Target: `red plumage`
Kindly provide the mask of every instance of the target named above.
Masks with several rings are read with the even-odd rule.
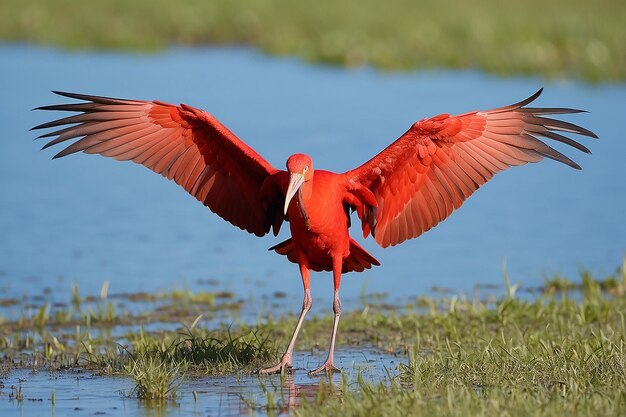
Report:
[[[335,293],[333,307],[335,317],[328,358],[322,366],[312,372],[337,370],[333,362],[334,344],[341,308],[338,292],[342,273],[363,270],[379,263],[349,236],[350,209],[360,218],[364,237],[371,233],[382,247],[392,246],[418,236],[444,220],[475,191],[500,171],[509,167],[540,161],[545,156],[580,170],[577,164],[542,141],[538,137],[561,142],[588,153],[586,147],[558,132],[597,137],[592,132],[576,125],[545,116],[581,112],[570,108],[525,108],[541,94],[541,90],[517,104],[482,112],[472,112],[456,116],[444,114],[416,122],[398,139],[363,165],[342,174],[313,169],[311,157],[300,153],[288,158],[286,171],[276,169],[210,114],[183,104],[178,106],[157,101],[128,100],[60,92],[56,94],[84,101],[80,103],[45,106],[38,109],[69,111],[79,114],[36,126],[34,130],[70,125],[39,137],[53,138],[44,148],[74,139],[76,140],[57,154],[55,158],[81,151],[139,163],[175,182],[218,215],[237,227],[261,237],[272,229],[276,236],[283,221],[289,220],[292,238],[271,248],[299,265],[305,291],[302,311],[288,348],[280,363],[261,372],[279,372],[290,366],[295,339],[312,302],[309,287],[310,271],[333,271]]]

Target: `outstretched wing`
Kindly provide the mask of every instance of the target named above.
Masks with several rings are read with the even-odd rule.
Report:
[[[156,101],[147,101],[119,99],[61,92],[54,92],[59,95],[85,101],[80,103],[45,106],[37,109],[75,112],[79,114],[42,124],[32,129],[42,129],[63,126],[60,130],[44,134],[38,138],[53,138],[42,149],[80,137],[53,157],[65,156],[79,151],[111,157],[117,160],[129,160],[145,166],[169,179],[174,181],[214,212],[234,225],[258,236],[266,234],[274,220],[268,217],[259,197],[259,192],[265,179],[278,171],[210,114],[183,104],[178,106]]]
[[[568,132],[596,138],[595,133],[570,123],[545,117],[546,115],[576,113],[582,111],[568,108],[524,108],[541,94],[541,89],[529,98],[513,105],[482,112],[473,112],[455,116],[444,114],[417,122],[404,134],[383,151],[361,166],[344,174],[356,190],[365,187],[373,193],[377,206],[370,204],[359,210],[365,237],[370,230],[377,241],[383,248],[418,236],[443,220],[478,188],[492,178],[494,174],[509,167],[539,161],[545,156],[580,170],[576,163],[538,139],[542,137],[564,143],[590,154],[585,146],[556,132]]]

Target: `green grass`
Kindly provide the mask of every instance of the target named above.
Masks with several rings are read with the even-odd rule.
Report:
[[[398,331],[405,332],[410,358],[409,364],[401,366],[399,377],[387,385],[367,383],[359,379],[356,384],[342,387],[340,395],[327,397],[322,401],[306,402],[293,414],[300,417],[315,416],[474,416],[618,416],[626,414],[626,304],[625,295],[626,273],[600,283],[584,273],[579,292],[569,296],[548,285],[546,294],[533,301],[517,299],[511,294],[495,303],[492,308],[476,300],[458,300],[447,304],[449,308],[431,310],[429,314],[398,317],[396,324]],[[604,291],[602,287],[611,289],[613,296]],[[409,336],[411,328],[416,334]]]
[[[500,336],[486,340],[479,339],[469,345],[465,340],[449,339],[435,349],[413,355],[409,365],[403,367],[400,377],[388,385],[367,383],[360,380],[354,385],[344,386],[340,395],[326,397],[324,401],[306,402],[293,414],[297,416],[341,416],[388,417],[411,415],[416,416],[565,416],[618,416],[626,414],[626,347],[622,328],[615,334],[594,334],[583,327],[582,331],[563,335],[561,340],[552,340],[545,334],[530,332],[522,338],[511,337],[503,331]]]
[[[626,271],[623,267],[613,275],[599,280],[584,272],[577,282],[558,276],[547,280],[541,288],[526,292],[506,279],[500,297],[489,295],[423,297],[408,305],[392,306],[385,304],[384,297],[363,297],[361,308],[343,313],[337,343],[355,350],[374,347],[398,355],[405,364],[388,371],[396,376],[386,383],[344,378],[342,386],[321,387],[316,398],[302,399],[301,406],[290,411],[297,416],[452,416],[522,416],[527,415],[616,416],[626,414]],[[90,327],[67,336],[68,330],[49,323],[19,331],[19,324],[7,320],[0,330],[18,329],[17,333],[4,333],[0,339],[0,368],[28,367],[53,369],[67,367],[89,369],[105,375],[127,375],[134,379],[135,387],[130,394],[142,399],[162,401],[176,398],[178,386],[185,377],[245,373],[275,363],[285,347],[295,323],[295,316],[275,318],[251,328],[241,324],[213,329],[203,329],[201,316],[179,316],[182,323],[190,323],[177,330],[130,331],[116,338],[91,336],[91,332],[111,325],[105,322],[91,322]],[[326,349],[332,316],[307,318],[296,346],[296,350]],[[248,400],[251,409],[281,410],[281,404],[269,389],[266,405],[259,406]],[[186,295],[184,299],[213,305],[219,297],[205,294],[199,297]],[[73,308],[84,310],[84,299],[74,290]],[[177,304],[181,298],[174,292],[156,297]],[[50,320],[39,308],[33,315],[42,321]]]
[[[252,330],[242,326],[233,334],[230,329],[221,329],[213,331],[189,328],[184,331],[173,334],[166,334],[150,335],[143,332],[136,336],[129,335],[130,346],[125,348],[132,360],[139,357],[157,357],[161,360],[168,363],[185,363],[189,369],[199,374],[208,374],[212,375],[232,373],[242,370],[252,372],[276,355],[277,351],[274,344],[269,342],[267,336],[259,337],[259,329]],[[119,371],[120,363],[117,359],[113,362],[106,358],[100,362],[109,373],[115,373]],[[127,366],[122,359],[122,367]]]
[[[474,68],[498,74],[528,74],[599,81],[626,81],[626,4],[621,0],[530,0],[504,3],[496,0],[475,1],[391,0],[384,3],[374,0],[300,2],[288,0],[231,0],[174,2],[154,0],[88,2],[75,0],[4,0],[0,7],[0,39],[77,48],[118,48],[149,51],[164,48],[172,44],[243,44],[256,46],[270,53],[295,55],[307,60],[347,66],[372,65],[382,69],[447,68]]]
[[[168,399],[175,399],[178,388],[186,371],[186,363],[183,361],[180,362],[168,361],[157,355],[151,355],[142,354],[138,355],[133,355],[124,368],[122,374],[132,376],[136,384],[129,394],[143,400],[153,400],[162,401]]]

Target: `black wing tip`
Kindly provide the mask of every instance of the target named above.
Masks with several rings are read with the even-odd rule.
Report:
[[[52,160],[58,159],[66,155],[63,153],[65,152],[65,148],[57,153],[52,157]],[[42,150],[46,148],[46,147],[51,145],[52,144],[47,144]]]
[[[31,111],[46,110],[54,110],[54,107],[56,107],[56,105],[45,105],[43,106],[38,106],[31,109]]]
[[[533,94],[525,99],[511,105],[507,106],[497,109],[495,109],[496,112],[516,110],[516,109],[520,109],[536,100],[542,93],[544,88],[542,87],[541,87]]]
[[[57,90],[51,90],[52,93],[63,97],[87,101],[93,101],[90,99],[96,96],[94,96],[84,94],[68,92]]]
[[[45,138],[49,138],[57,135],[57,133],[55,132],[51,132],[47,133],[40,135],[35,138],[35,140]]]
[[[541,87],[532,95],[526,99],[512,106],[517,106],[521,108],[537,99],[542,93],[545,88]],[[570,114],[585,113],[589,113],[589,111],[580,109],[570,108],[555,108],[550,110],[555,113]],[[599,139],[598,135],[593,132],[589,130],[576,125],[573,125],[576,127],[576,131],[571,133],[583,135],[595,139]]]
[[[49,142],[42,146],[43,147],[39,150],[42,151],[49,148],[50,147],[56,144],[54,141],[50,141],[52,142]]]
[[[571,132],[580,135],[588,137],[595,139],[599,139],[599,137],[593,132],[587,129],[577,125],[572,125],[576,128],[575,131]]]
[[[118,104],[137,103],[144,102],[141,100],[129,99],[106,96],[87,94],[69,92],[57,90],[51,90],[52,93],[63,97],[70,98],[87,102],[97,103],[102,104]],[[49,106],[45,106],[41,109],[45,109]]]
[[[542,92],[543,94],[544,87],[540,87],[537,91],[525,100],[522,102],[526,101],[526,103],[522,105],[522,106],[532,102],[534,101],[541,96]]]
[[[574,169],[578,170],[582,170],[582,167],[577,163],[572,160],[566,156],[561,154],[558,155],[560,156],[555,157],[547,155],[543,155],[548,157],[564,164]]]
[[[592,153],[591,150],[583,145],[579,146],[581,147],[577,147],[575,148],[582,152],[586,154],[590,154]]]
[[[31,110],[31,111],[40,110],[53,110],[57,111],[62,109],[58,109],[60,108],[58,107],[63,105],[46,105],[44,106],[39,106],[32,109]]]
[[[56,154],[52,157],[52,160],[58,159],[60,158],[74,153],[78,151],[75,150],[71,151],[69,147],[67,147],[65,148]]]
[[[58,90],[50,90],[51,93],[61,96],[65,97],[78,99],[88,101],[92,101],[87,98],[96,96],[90,96],[77,93],[66,92]],[[31,111],[40,110],[57,110],[58,105],[46,105],[44,106],[40,106],[32,108]]]
[[[47,122],[35,126],[29,129],[29,131],[39,130],[48,128],[53,126],[49,125],[54,122]],[[38,139],[44,137],[44,135],[41,135],[34,139]],[[32,110],[36,110],[38,109],[34,109]]]

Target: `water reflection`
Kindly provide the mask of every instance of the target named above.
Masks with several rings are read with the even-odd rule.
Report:
[[[53,409],[56,415],[64,415],[78,412],[85,415],[103,414],[115,416],[121,415],[138,416],[168,416],[209,415],[213,416],[272,415],[285,415],[305,402],[315,403],[342,395],[342,378],[352,384],[359,376],[370,381],[384,381],[405,358],[387,354],[366,347],[359,349],[341,349],[337,351],[337,361],[344,374],[323,375],[318,377],[309,377],[304,367],[311,368],[323,359],[324,351],[317,352],[312,358],[310,352],[296,352],[294,356],[295,373],[283,375],[260,376],[246,374],[187,378],[179,388],[176,399],[162,402],[151,402],[126,397],[134,384],[131,379],[123,377],[97,376],[80,372],[64,371],[51,374],[26,370],[11,371],[3,380],[6,388],[21,381],[24,394],[24,402],[4,401],[0,395],[0,415],[9,416],[15,412],[32,415],[46,413]],[[55,405],[51,403],[51,393],[55,392]]]
[[[280,385],[277,387],[273,385],[269,388],[261,380],[262,388],[268,399],[268,403],[260,406],[249,403],[245,404],[250,408],[264,410],[278,414],[287,414],[292,410],[299,407],[304,402],[311,404],[318,404],[323,402],[326,398],[335,397],[340,397],[342,394],[342,387],[341,380],[338,374],[330,375],[322,375],[317,378],[318,382],[303,382],[297,383],[293,373],[288,373],[280,378]],[[275,394],[278,398],[274,399]]]
[[[206,401],[212,397],[210,401],[221,406],[210,410],[212,415],[249,415],[251,410],[262,415],[277,415],[286,414],[306,402],[312,404],[322,402],[326,399],[341,396],[344,384],[352,384],[360,377],[366,381],[386,382],[390,375],[394,375],[399,364],[406,361],[406,358],[384,353],[366,347],[358,349],[338,349],[336,356],[336,360],[343,372],[330,375],[324,374],[310,378],[305,370],[316,367],[324,358],[324,351],[311,358],[310,353],[296,352],[294,359],[295,368],[293,372],[282,375],[267,375],[263,376],[241,375],[235,379],[227,377],[221,378],[213,378],[202,385],[200,379],[184,389],[197,389],[198,397]],[[301,366],[306,365],[306,369]]]

